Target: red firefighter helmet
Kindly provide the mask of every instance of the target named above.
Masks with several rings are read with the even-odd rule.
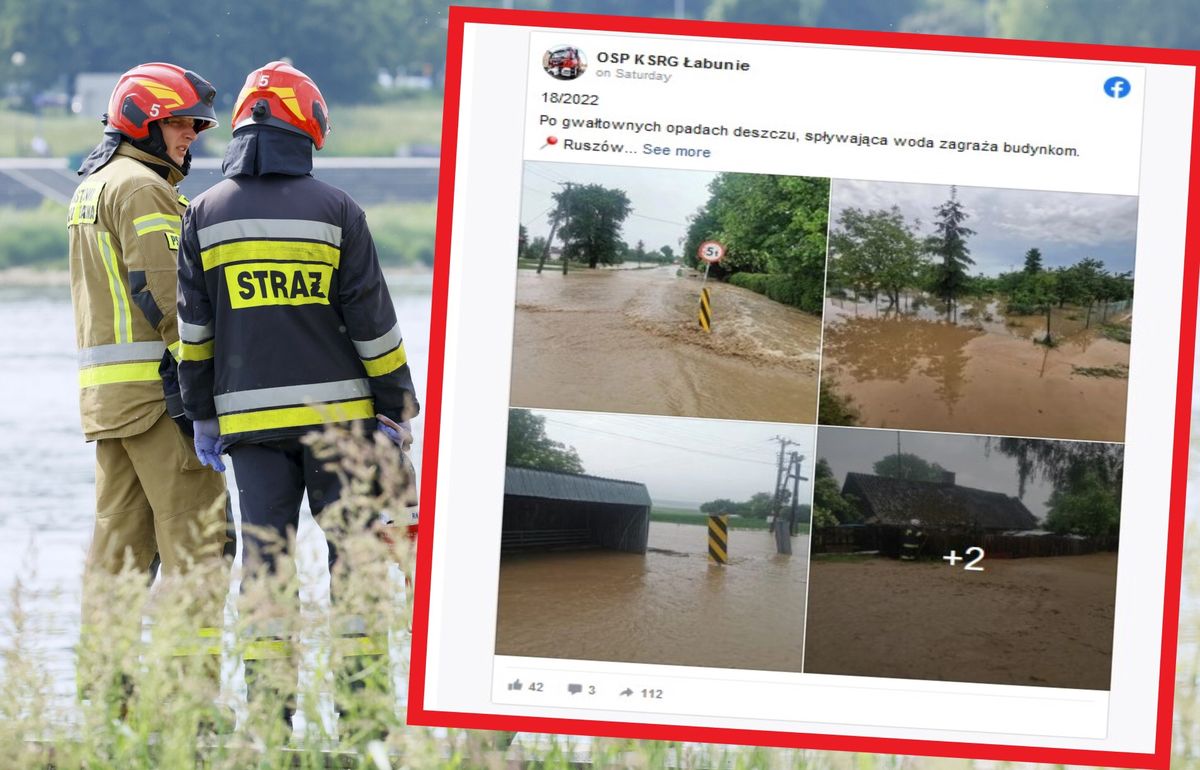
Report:
[[[172,117],[188,117],[196,119],[196,132],[219,125],[213,106],[216,90],[209,82],[194,72],[169,63],[155,62],[140,65],[123,74],[112,92],[105,120],[108,130],[118,132],[133,140],[148,139],[150,122]]]
[[[315,83],[301,71],[283,61],[273,61],[250,73],[237,99],[233,113],[233,131],[247,125],[266,124],[301,134],[310,138],[318,151],[323,147],[325,137],[330,130],[327,105]]]

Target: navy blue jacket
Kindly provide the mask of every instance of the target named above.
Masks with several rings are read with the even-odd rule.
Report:
[[[298,436],[324,424],[373,419],[378,412],[400,422],[413,418],[419,408],[395,313],[364,214],[348,194],[311,176],[312,144],[306,137],[269,127],[252,126],[238,131],[225,157],[225,179],[191,201],[183,220],[179,254],[178,318],[181,343],[180,381],[185,412],[193,420],[218,417],[224,445]]]

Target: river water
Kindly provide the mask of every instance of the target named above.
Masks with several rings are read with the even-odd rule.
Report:
[[[501,566],[499,652],[726,667],[749,665],[776,670],[797,670],[802,652],[808,544],[798,537],[792,558],[776,556],[766,532],[730,531],[731,566],[724,568],[709,567],[704,556],[704,528],[654,523],[647,556],[599,552],[505,557]],[[4,363],[0,391],[0,553],[0,629],[8,626],[16,583],[37,647],[46,653],[57,694],[68,702],[74,692],[70,650],[77,637],[80,578],[93,518],[94,455],[82,438],[78,422],[73,324],[67,286],[12,286],[0,278],[0,358]],[[428,352],[430,277],[405,275],[392,282],[392,290],[417,388],[424,395]],[[1200,610],[1190,586],[1200,570],[1192,557],[1185,561],[1184,623],[1181,627],[1181,677],[1194,677]],[[549,625],[564,631],[554,650],[536,647]],[[315,543],[310,519],[301,540]],[[1189,518],[1194,519],[1195,494],[1189,490]],[[319,565],[323,560],[309,549],[309,561]],[[0,647],[8,643],[0,630]],[[421,419],[414,424],[420,439]]]
[[[65,276],[47,276],[43,285],[0,284],[0,359],[5,373],[0,381],[0,553],[0,629],[8,626],[13,586],[19,584],[21,605],[31,615],[30,635],[46,656],[57,694],[68,700],[73,691],[72,648],[78,637],[78,609],[82,572],[94,518],[94,448],[83,440],[79,421],[74,322]],[[418,396],[424,396],[429,339],[431,275],[392,275],[388,278]],[[328,579],[323,569],[323,540],[306,510],[298,535],[304,566],[317,582]],[[414,460],[419,469],[422,418],[413,421],[417,439]],[[227,478],[237,512],[236,482],[230,470]],[[7,641],[0,630],[0,645]]]

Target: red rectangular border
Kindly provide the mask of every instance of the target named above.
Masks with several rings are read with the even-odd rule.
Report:
[[[766,731],[434,711],[424,710],[429,601],[447,311],[447,300],[464,25],[470,23],[824,44],[866,47],[1179,65],[1200,68],[1200,51],[825,29],[680,20],[450,7],[427,391],[421,501],[422,523],[419,534],[409,691],[408,723],[412,725],[714,743],[1031,762],[1165,769],[1171,762],[1171,738],[1181,582],[1192,385],[1196,328],[1197,285],[1200,280],[1200,165],[1194,162],[1200,154],[1200,71],[1194,100],[1192,143],[1176,402],[1157,721],[1155,748],[1152,754]]]

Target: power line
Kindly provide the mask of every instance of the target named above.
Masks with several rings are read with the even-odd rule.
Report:
[[[545,180],[550,181],[556,184],[561,184],[566,180],[559,179],[549,175],[542,173],[535,169],[527,165],[526,172],[540,177]]]
[[[686,223],[669,220],[636,213],[631,211],[629,215],[658,222],[681,226],[682,227],[687,227]]]
[[[773,466],[774,463],[765,461],[733,456],[720,453],[705,449],[701,449],[676,445],[621,433],[616,433],[596,428],[565,422],[547,417],[547,422],[573,428],[580,430],[612,436],[627,440],[660,446],[673,449],[701,454],[711,457],[716,457],[736,461]]]
[[[539,214],[528,220],[522,223],[527,226],[536,221],[555,208],[555,205],[551,205],[544,210]]]

